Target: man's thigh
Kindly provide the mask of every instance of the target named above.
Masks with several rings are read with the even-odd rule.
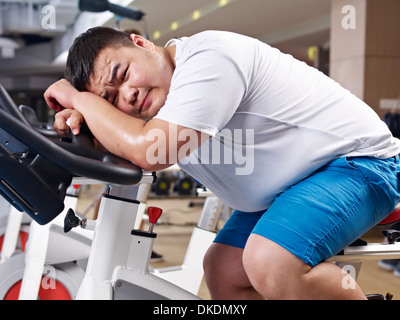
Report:
[[[271,240],[289,251],[309,265],[314,266],[336,254],[361,236],[392,210],[395,202],[395,192],[388,196],[388,188],[383,183],[380,173],[384,171],[380,167],[385,161],[361,158],[357,160],[350,160],[346,158],[341,158],[320,169],[312,175],[282,193],[260,219],[252,232]],[[396,179],[396,171],[390,175]]]

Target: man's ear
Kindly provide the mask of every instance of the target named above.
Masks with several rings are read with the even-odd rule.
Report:
[[[155,45],[150,41],[143,37],[139,35],[133,34],[131,34],[130,37],[133,43],[140,47],[150,50],[155,50]]]

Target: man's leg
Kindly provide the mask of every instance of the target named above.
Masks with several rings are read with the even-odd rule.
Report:
[[[233,299],[234,295],[239,299],[245,299],[245,294],[258,292],[267,299],[366,299],[358,286],[354,283],[355,289],[345,289],[344,280],[348,282],[348,274],[332,264],[323,262],[344,248],[389,214],[399,200],[398,175],[400,168],[397,158],[384,160],[368,158],[342,158],[331,162],[297,184],[289,188],[278,197],[266,212],[251,213],[235,212],[217,236],[216,242],[245,249],[244,250],[218,245],[213,246],[206,258],[207,283],[212,289],[214,299]],[[230,290],[233,296],[229,295]]]
[[[367,158],[342,158],[333,161],[297,184],[291,187],[277,197],[266,213],[260,218],[246,244],[243,257],[245,271],[255,289],[267,299],[366,299],[361,290],[355,282],[352,290],[347,288],[349,275],[336,266],[325,261],[350,244],[390,213],[398,200],[398,182],[397,173],[399,169],[395,159],[382,160]]]
[[[204,263],[205,279],[211,295],[211,299],[216,300],[252,300],[263,299],[253,288],[244,270],[242,262],[243,249],[227,245],[216,243],[214,243],[209,249],[204,259]]]
[[[264,298],[276,300],[290,299],[315,300],[319,299],[326,300],[365,300],[366,297],[354,280],[354,286],[348,286],[348,281],[344,278],[349,276],[342,269],[329,262],[324,262],[312,268],[284,248],[269,240],[259,235],[254,234],[250,236],[243,254],[243,262],[245,271],[252,285]]]
[[[204,258],[204,263],[205,279],[211,295],[211,299],[222,300],[243,300],[247,299],[254,300],[262,298],[253,288],[244,270],[242,261],[243,251],[249,236],[260,218],[264,213],[264,211],[251,213],[238,211],[235,211],[218,233],[214,243],[212,244]]]

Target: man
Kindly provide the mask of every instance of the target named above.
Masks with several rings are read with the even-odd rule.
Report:
[[[150,171],[160,170],[178,162],[182,168],[206,186],[227,204],[236,210],[219,234],[207,253],[204,263],[207,284],[213,299],[366,299],[358,285],[349,289],[342,283],[348,274],[326,260],[347,246],[390,213],[399,199],[398,181],[400,142],[392,136],[387,127],[367,105],[317,70],[254,39],[227,32],[207,31],[188,38],[172,40],[163,48],[137,35],[126,35],[107,28],[93,28],[77,38],[70,50],[65,80],[58,81],[46,91],[45,98],[50,107],[59,111],[54,126],[61,134],[69,129],[67,119],[74,134],[78,134],[81,124],[85,122],[99,142],[112,153],[127,159]]]

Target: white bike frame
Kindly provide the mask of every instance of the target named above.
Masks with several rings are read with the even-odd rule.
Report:
[[[80,287],[77,297],[78,300],[111,300],[115,298],[143,299],[147,292],[157,297],[163,297],[167,299],[194,299],[196,296],[173,284],[150,273],[148,268],[154,237],[131,235],[136,220],[136,216],[139,209],[140,202],[108,195],[103,195],[101,202],[88,263],[85,276]],[[128,291],[124,291],[128,284],[132,287]]]

